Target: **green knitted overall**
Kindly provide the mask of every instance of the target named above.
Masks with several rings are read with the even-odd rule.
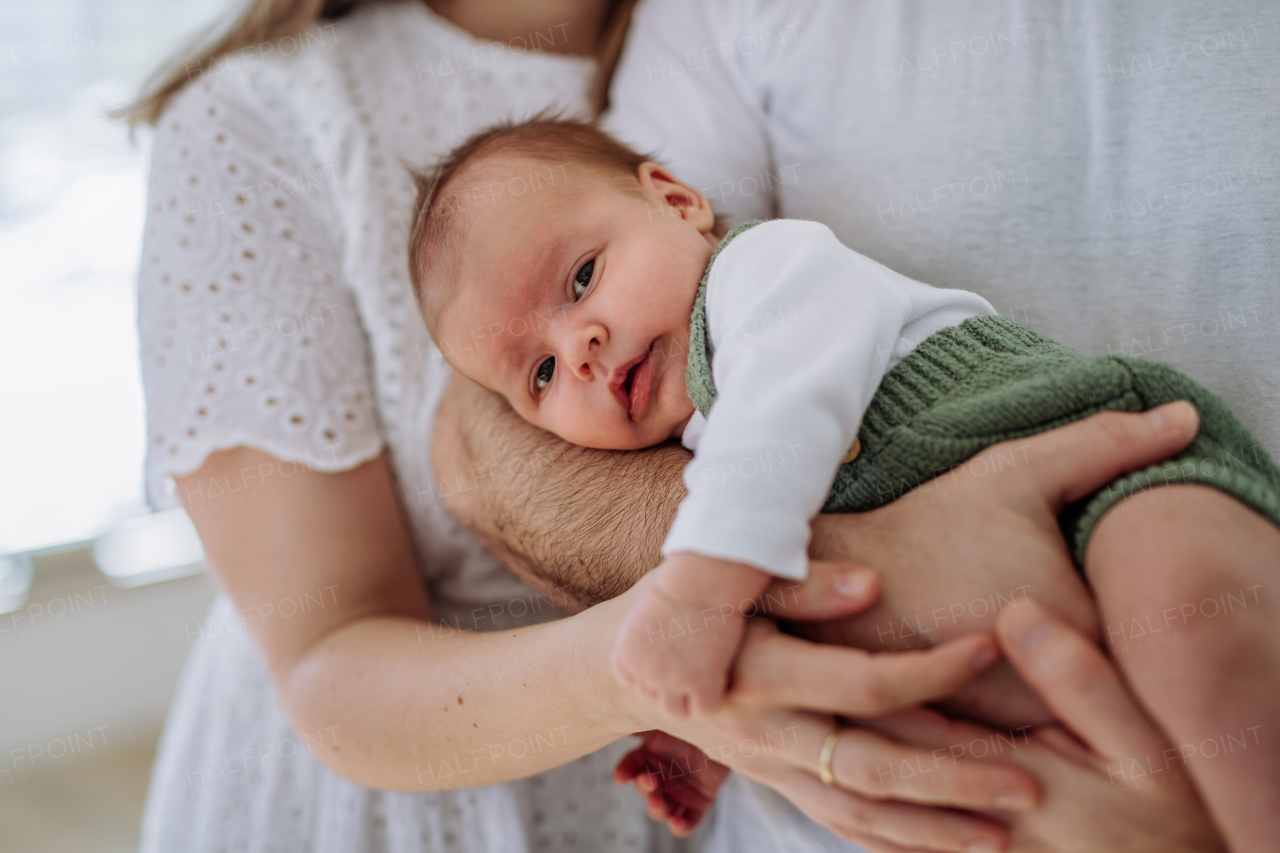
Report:
[[[1141,412],[1175,400],[1189,400],[1199,411],[1201,424],[1196,439],[1174,458],[1121,478],[1064,509],[1059,520],[1079,566],[1090,534],[1102,513],[1126,496],[1163,484],[1186,483],[1210,485],[1232,495],[1280,526],[1280,471],[1257,440],[1221,399],[1187,376],[1162,363],[1124,356],[1086,356],[1000,316],[981,316],[932,334],[888,372],[869,405],[859,432],[860,454],[838,469],[823,512],[862,512],[883,506],[996,443],[1040,433],[1105,410]],[[737,235],[759,223],[751,222],[734,229],[719,244],[699,287],[692,316],[686,379],[689,396],[704,417],[709,413],[716,396],[711,369],[712,352],[706,313],[706,280],[719,253]]]

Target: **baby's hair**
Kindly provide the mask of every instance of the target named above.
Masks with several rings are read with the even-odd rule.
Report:
[[[438,321],[456,292],[460,245],[470,223],[464,196],[446,196],[446,190],[471,168],[500,157],[525,158],[561,166],[587,167],[601,176],[617,176],[620,189],[640,193],[636,177],[640,165],[651,159],[624,145],[592,123],[540,115],[521,122],[504,122],[471,136],[427,170],[409,170],[417,190],[408,247],[411,282],[430,335],[439,343]]]

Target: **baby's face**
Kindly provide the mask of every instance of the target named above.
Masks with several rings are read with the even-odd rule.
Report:
[[[715,245],[713,215],[704,197],[653,164],[644,164],[638,174],[642,197],[627,193],[592,169],[567,167],[555,171],[563,179],[517,197],[507,193],[476,204],[464,242],[457,294],[438,320],[441,350],[455,367],[479,383],[503,395],[521,417],[575,444],[604,449],[633,449],[651,446],[680,434],[695,409],[684,390],[690,316],[697,287]],[[508,177],[525,176],[546,166],[514,160]],[[521,183],[499,178],[506,187]]]

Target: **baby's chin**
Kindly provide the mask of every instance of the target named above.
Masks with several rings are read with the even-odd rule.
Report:
[[[671,439],[680,440],[696,409],[687,392],[683,364],[676,371],[660,386],[660,410],[666,423],[664,440]]]
[[[684,431],[692,418],[695,410],[691,408],[689,414],[679,421],[673,429],[670,435],[670,439],[682,439]]]
[[[670,413],[664,413],[665,417],[657,418],[658,413],[641,424],[616,424],[617,428],[601,430],[582,430],[574,428],[563,430],[550,430],[571,444],[594,449],[620,451],[639,450],[653,447],[672,439],[679,439],[691,416],[685,415],[677,419]]]
[[[621,438],[614,449],[625,450],[638,450],[656,446],[673,439],[679,439],[689,419],[687,416],[674,421],[669,413],[663,413],[665,417],[652,419],[647,423],[635,427],[626,438]]]
[[[642,427],[629,423],[615,422],[602,429],[600,425],[584,429],[579,423],[563,428],[552,428],[547,425],[530,420],[533,425],[548,430],[570,444],[591,449],[621,451],[644,449],[663,442],[665,438],[661,437],[653,438],[656,431],[653,424],[647,424]]]

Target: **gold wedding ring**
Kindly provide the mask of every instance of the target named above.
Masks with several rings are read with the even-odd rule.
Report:
[[[842,730],[838,725],[827,737],[822,747],[819,762],[819,775],[822,782],[829,786],[835,786],[835,778],[831,766],[831,762],[835,748]]]

